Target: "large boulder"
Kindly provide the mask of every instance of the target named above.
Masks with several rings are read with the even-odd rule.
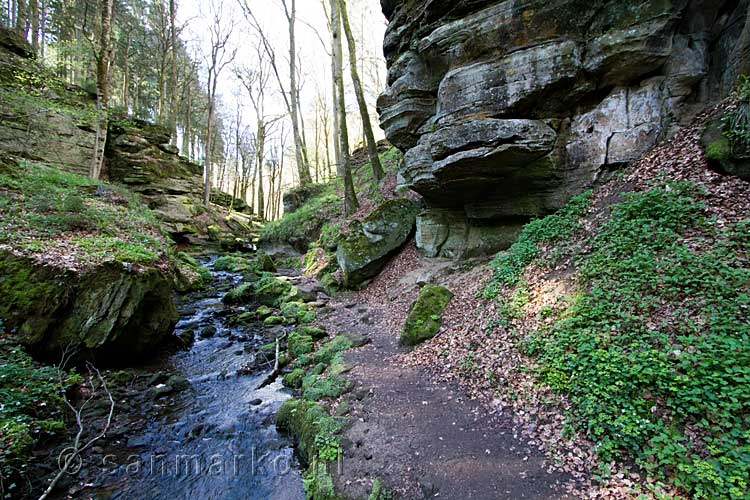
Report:
[[[422,288],[418,297],[411,307],[401,334],[400,341],[402,345],[413,346],[434,337],[440,330],[443,312],[453,297],[453,293],[445,287],[431,284],[427,284]]]
[[[419,209],[416,203],[407,199],[396,199],[387,201],[380,206],[361,222],[353,222],[350,226],[348,234],[344,235],[340,238],[336,256],[343,275],[344,285],[348,287],[355,287],[377,274],[387,262],[390,257],[407,241],[414,228],[416,217]]]
[[[707,159],[714,169],[724,174],[737,176],[744,179],[750,180],[750,149],[744,144],[737,144],[728,137],[724,130],[724,124],[720,118],[715,118],[707,123],[701,137],[701,142]]]
[[[377,102],[381,123],[388,139],[405,153],[399,182],[423,196],[429,211],[418,219],[417,246],[428,254],[448,256],[491,253],[509,245],[513,238],[497,237],[492,245],[476,234],[513,234],[521,223],[563,207],[570,197],[606,177],[611,171],[638,158],[695,111],[724,96],[748,61],[750,37],[740,37],[747,13],[747,1],[690,2],[683,0],[644,2],[561,0],[532,0],[521,2],[494,0],[384,0],[380,3],[389,22],[383,46],[388,66],[387,89]]]
[[[135,268],[119,263],[105,263],[83,272],[45,266],[27,257],[21,257],[3,250],[0,254],[0,293],[4,298],[0,306],[0,316],[7,330],[19,336],[21,341],[39,355],[58,360],[61,352],[66,351],[83,356],[94,355],[99,362],[125,362],[155,354],[157,348],[171,333],[179,317],[172,297],[172,284],[169,276],[155,267]]]

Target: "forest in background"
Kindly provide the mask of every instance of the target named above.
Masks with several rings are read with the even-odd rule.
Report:
[[[278,219],[282,214],[281,192],[294,186],[340,178],[345,186],[347,212],[358,205],[351,180],[350,151],[359,145],[367,146],[375,178],[381,178],[375,138],[383,136],[376,124],[373,132],[374,101],[382,89],[384,79],[382,55],[366,36],[371,1],[322,0],[314,6],[322,13],[311,22],[298,16],[297,0],[277,0],[272,7],[278,10],[268,14],[268,3],[251,0],[198,2],[169,0],[9,0],[0,5],[1,20],[30,43],[39,60],[67,82],[80,87],[96,97],[101,114],[97,134],[101,149],[106,138],[106,116],[144,119],[167,127],[182,156],[204,166],[204,202],[213,187],[247,201],[261,219]],[[312,37],[329,60],[315,60],[315,68],[326,67],[322,78],[307,61],[304,43]],[[92,158],[91,177],[100,177],[103,158]],[[280,25],[284,28],[284,37],[277,37]]]

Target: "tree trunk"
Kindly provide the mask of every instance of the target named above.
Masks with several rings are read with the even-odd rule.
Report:
[[[101,9],[101,20],[99,28],[99,50],[96,56],[97,102],[96,135],[93,161],[90,171],[90,176],[95,179],[100,177],[102,167],[106,137],[106,120],[110,96],[110,69],[112,54],[111,32],[112,28],[113,4],[114,0],[102,0]]]
[[[287,13],[289,24],[290,54],[290,111],[292,122],[295,141],[295,149],[301,186],[311,182],[311,178],[308,165],[305,159],[305,155],[303,151],[302,137],[300,130],[298,111],[299,107],[298,102],[298,95],[296,67],[297,58],[296,55],[296,38],[295,34],[296,14],[296,0],[291,0],[291,13]]]
[[[372,169],[374,180],[379,181],[383,178],[384,174],[378,154],[377,147],[367,106],[361,81],[357,67],[356,45],[349,21],[346,5],[346,0],[338,0],[340,8],[342,23],[347,38],[349,51],[349,60],[352,79],[360,113],[363,125],[363,129]]]
[[[185,112],[183,138],[183,153],[188,159],[190,161],[192,157],[189,139],[192,132],[191,116],[192,98],[191,94],[192,86],[192,80],[186,87]]]
[[[353,213],[358,209],[358,203],[352,177],[349,150],[348,128],[346,119],[345,98],[343,85],[342,64],[343,66],[342,45],[340,35],[340,18],[338,6],[338,0],[331,0],[331,24],[333,44],[333,73],[339,119],[339,135],[340,161],[338,165],[338,175],[342,178],[344,185],[344,211],[347,216]]]
[[[28,36],[28,22],[27,7],[26,0],[17,0],[16,8],[15,31],[26,40]]]
[[[38,0],[30,0],[30,13],[32,46],[35,54],[39,54],[39,7]]]
[[[177,117],[176,99],[177,91],[177,44],[176,21],[176,0],[169,0],[170,16],[171,55],[170,93],[169,119],[168,120],[171,137],[170,142],[172,145],[176,145],[177,137],[177,129],[176,131]]]
[[[261,116],[258,120],[256,136],[256,167],[258,175],[257,194],[258,199],[257,203],[258,215],[261,220],[265,220],[264,203],[264,196],[263,183],[262,168],[264,160],[265,127],[264,121]]]
[[[127,33],[125,49],[123,55],[123,75],[122,98],[123,106],[126,113],[130,113],[130,94],[129,90],[130,84],[129,57],[130,51],[130,47],[132,40],[132,31],[129,30]]]
[[[210,196],[212,177],[212,155],[211,153],[213,140],[213,121],[215,98],[216,81],[209,74],[209,93],[208,118],[205,157],[204,201],[204,205],[208,208],[210,201]]]

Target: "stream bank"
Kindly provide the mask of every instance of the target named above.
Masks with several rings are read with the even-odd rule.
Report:
[[[268,354],[260,348],[274,339],[282,327],[267,327],[258,319],[237,321],[237,316],[255,310],[249,305],[229,306],[221,302],[224,294],[242,281],[242,273],[215,270],[215,256],[199,259],[211,271],[212,281],[205,291],[185,295],[178,299],[179,320],[175,332],[188,346],[149,364],[132,369],[106,372],[116,404],[113,424],[105,439],[99,441],[87,456],[80,472],[62,484],[68,495],[59,498],[167,499],[184,498],[222,499],[304,499],[302,476],[290,439],[277,433],[274,423],[275,411],[290,396],[277,379],[263,385],[273,368],[273,353]],[[99,427],[108,409],[101,403],[86,414],[92,428]]]

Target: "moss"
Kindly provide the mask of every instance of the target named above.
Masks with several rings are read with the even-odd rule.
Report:
[[[257,300],[262,304],[273,307],[278,307],[289,294],[292,290],[292,284],[287,281],[269,275],[261,278],[256,285],[256,290]]]
[[[264,325],[269,326],[280,325],[285,323],[285,321],[283,317],[277,316],[273,316],[273,315],[268,317],[263,320]]]
[[[301,252],[306,252],[309,244],[319,237],[322,226],[328,221],[337,217],[341,214],[341,200],[335,193],[335,188],[333,184],[323,185],[320,192],[305,201],[303,205],[291,213],[286,213],[280,221],[272,221],[265,225],[261,232],[260,242],[285,242],[291,245]]]
[[[710,161],[724,162],[730,160],[731,152],[731,147],[729,139],[723,136],[707,145],[706,150],[706,158]]]
[[[298,399],[289,399],[283,403],[276,414],[276,425],[279,430],[289,432],[295,437],[301,457],[307,464],[318,458],[330,459],[333,452],[333,460],[340,448],[336,434],[340,432],[343,426],[340,421],[330,416],[326,410],[316,403],[310,401]]]
[[[317,376],[310,380],[306,385],[303,381],[303,394],[304,398],[313,401],[317,401],[326,398],[335,398],[351,390],[352,384],[349,380],[339,375]]]
[[[273,273],[277,272],[277,268],[275,264],[273,259],[268,255],[263,253],[259,253],[257,259],[257,267],[260,271],[265,272],[269,272]]]
[[[307,306],[304,302],[293,301],[291,302],[286,302],[282,304],[281,311],[283,317],[291,323],[295,323],[308,324],[315,320],[317,314]]]
[[[3,299],[0,303],[0,317],[10,329],[17,329],[27,343],[34,343],[40,340],[43,334],[53,321],[53,317],[58,309],[65,306],[67,301],[65,288],[60,286],[61,281],[50,268],[35,266],[30,259],[15,256],[5,252],[0,252],[0,295]]]
[[[226,255],[219,258],[214,261],[214,269],[218,271],[237,272],[241,272],[247,270],[249,267],[249,262],[244,256],[232,255]]]
[[[290,357],[294,359],[304,354],[308,354],[314,350],[314,343],[312,337],[305,335],[303,335],[295,331],[290,334],[288,340],[288,349],[287,351]]]
[[[300,368],[295,368],[293,371],[283,376],[282,381],[283,385],[293,388],[300,388],[302,385],[302,381],[305,375],[305,371]]]
[[[253,300],[255,296],[255,289],[253,285],[248,283],[243,283],[226,293],[222,299],[225,304],[246,304]]]
[[[180,252],[172,257],[173,271],[175,278],[175,287],[177,291],[181,293],[200,290],[207,286],[210,282],[212,278],[210,270],[200,264],[196,259],[184,252]]]
[[[414,228],[419,207],[409,199],[394,199],[384,202],[360,223],[353,221],[347,234],[340,236],[336,255],[338,263],[343,273],[344,284],[349,287],[356,287],[366,280],[376,275],[385,264],[390,256],[406,241]],[[370,237],[372,233],[378,235],[377,239]]]
[[[400,342],[404,345],[408,345],[412,346],[431,338],[435,336],[439,330],[441,325],[441,316],[445,308],[454,295],[448,289],[436,285],[428,284],[423,287],[418,298],[412,306],[401,334]]]
[[[319,340],[327,336],[327,332],[323,328],[315,326],[305,325],[300,325],[296,330],[302,335],[310,336],[315,340]]]
[[[263,319],[273,314],[273,310],[268,307],[269,306],[262,305],[261,306],[257,308],[255,312],[258,318]]]
[[[352,341],[344,335],[339,335],[322,345],[312,356],[312,360],[317,363],[322,363],[330,365],[336,355],[343,351],[350,349],[353,345]]]

